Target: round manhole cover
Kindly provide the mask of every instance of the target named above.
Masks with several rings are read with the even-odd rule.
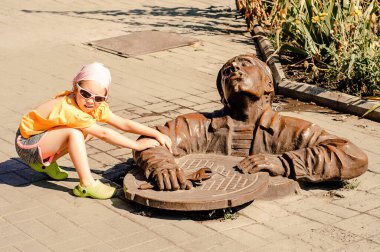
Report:
[[[166,191],[158,191],[153,189],[143,190],[138,189],[140,185],[146,183],[142,170],[138,167],[131,170],[124,178],[124,189],[126,198],[141,204],[148,206],[162,209],[188,211],[211,210],[238,206],[253,200],[257,198],[267,190],[268,186],[269,176],[267,173],[248,174],[242,174],[233,168],[242,158],[240,157],[226,156],[211,154],[191,154],[175,160],[187,175],[203,167],[209,167],[212,171],[212,177],[190,190]]]

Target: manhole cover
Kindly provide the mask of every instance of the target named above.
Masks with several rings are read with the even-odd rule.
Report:
[[[122,56],[127,57],[145,54],[169,49],[184,46],[191,45],[199,41],[193,38],[183,36],[178,34],[156,31],[144,31],[142,32],[137,32],[126,35],[100,40],[89,42],[87,44],[96,48],[102,50]]]
[[[242,174],[233,168],[242,158],[238,157],[209,154],[193,154],[182,157],[176,160],[180,167],[183,168],[186,174],[190,174],[200,168],[207,167],[211,168],[213,176],[208,180],[203,181],[201,185],[197,186],[190,190],[166,191],[146,190],[139,190],[138,187],[142,184],[146,182],[141,169],[137,167],[131,170],[124,178],[124,189],[126,198],[144,205],[162,209],[190,211],[208,210],[219,209],[238,206],[253,200],[257,198],[267,190],[268,186],[269,176],[267,173],[248,174]]]

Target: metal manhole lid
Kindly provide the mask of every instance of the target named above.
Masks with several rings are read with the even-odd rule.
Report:
[[[129,34],[105,39],[88,42],[87,44],[101,50],[116,54],[122,56],[127,57],[145,54],[179,47],[191,45],[199,41],[199,40],[193,38],[180,35],[175,33],[171,33],[158,31],[144,31],[140,32],[136,32]]]
[[[138,167],[131,170],[124,178],[124,189],[126,198],[144,205],[156,208],[172,210],[191,211],[208,210],[219,209],[238,206],[256,199],[266,191],[268,187],[269,176],[267,173],[247,174],[242,174],[233,168],[242,157],[225,156],[212,154],[191,154],[178,159],[176,161],[186,174],[193,172],[202,167],[209,167],[212,171],[213,176],[208,180],[202,182],[201,186],[197,186],[190,190],[167,191],[145,190],[139,190],[138,187],[142,184],[146,182],[142,170]]]

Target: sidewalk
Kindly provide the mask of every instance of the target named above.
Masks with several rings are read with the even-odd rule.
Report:
[[[83,64],[98,61],[110,68],[113,79],[110,104],[114,113],[148,125],[161,124],[181,114],[198,111],[209,112],[221,107],[215,84],[217,71],[231,57],[247,52],[255,52],[255,47],[242,19],[234,19],[234,1],[221,0],[217,1],[196,0],[179,2],[172,0],[150,1],[93,0],[79,1],[16,1],[4,0],[0,12],[0,71],[2,91],[0,95],[1,118],[0,123],[0,251],[245,251],[380,251],[380,124],[353,116],[331,112],[310,110],[283,113],[317,123],[328,131],[351,140],[365,151],[369,158],[369,171],[349,184],[355,189],[334,190],[322,186],[302,191],[299,195],[271,201],[256,201],[236,213],[237,219],[196,221],[183,214],[154,211],[154,217],[149,217],[149,211],[135,211],[138,207],[119,198],[103,201],[75,198],[70,191],[79,182],[69,157],[64,157],[59,163],[69,171],[69,180],[62,182],[49,181],[44,175],[36,173],[20,162],[14,149],[14,136],[22,115],[71,85],[73,76]],[[83,45],[87,42],[144,30],[171,31],[202,40],[202,44],[178,48],[131,58],[123,58]],[[88,146],[89,159],[95,177],[117,180],[127,168],[131,152],[93,139]],[[133,139],[137,136],[126,134]]]

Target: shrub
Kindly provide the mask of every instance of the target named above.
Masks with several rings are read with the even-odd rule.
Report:
[[[333,85],[346,92],[357,95],[372,95],[380,90],[380,57],[379,4],[379,0],[365,1],[360,0],[352,1],[343,0],[339,1],[305,0],[276,0],[272,1],[250,0],[245,0],[245,14],[248,26],[258,23],[271,32],[273,41],[277,48],[277,52],[281,54],[290,52],[302,56],[305,67],[311,71],[314,78]]]

